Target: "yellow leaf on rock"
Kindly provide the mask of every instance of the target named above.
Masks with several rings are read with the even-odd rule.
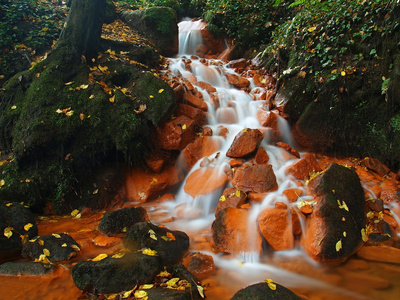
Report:
[[[183,124],[182,126],[182,130],[186,130],[187,127],[186,124]]]
[[[199,293],[202,298],[205,298],[204,293],[204,288],[202,286],[198,285],[196,285],[197,287],[197,289]]]
[[[51,235],[57,238],[61,238],[62,237],[58,234],[54,233]]]
[[[13,110],[14,110],[18,107],[14,105],[10,108]]]
[[[43,246],[44,245],[44,241],[41,239],[38,240],[39,245]]]
[[[143,250],[142,249],[142,254],[150,256],[155,256],[159,255],[157,253],[157,251],[147,248]]]
[[[45,248],[44,250],[43,248],[43,254],[47,256],[50,256],[50,251],[49,250]]]
[[[57,108],[56,113],[61,114],[59,113],[63,113],[64,112],[60,109],[58,109]]]
[[[362,239],[365,243],[368,239],[368,236],[364,227],[363,229],[362,227],[361,232]]]
[[[222,195],[219,200],[219,201],[224,202],[226,199],[224,195]]]
[[[80,251],[80,247],[74,244],[72,244],[71,247],[72,249],[73,247],[74,251],[79,252]]]
[[[139,290],[135,291],[134,295],[135,299],[140,300],[147,300],[148,298],[147,292],[146,292],[142,290]]]
[[[11,227],[6,227],[4,230],[4,236],[8,237],[6,238],[8,239],[13,235],[13,231],[12,233],[13,228]]]
[[[115,95],[110,98],[109,99],[110,102],[113,103],[114,103],[115,99]]]
[[[336,251],[339,252],[342,248],[342,240],[339,240],[336,244]]]
[[[151,239],[156,240],[157,240],[157,238],[155,232],[151,229],[147,232],[149,232],[150,236]]]
[[[145,284],[143,285],[142,285],[138,288],[142,290],[150,289],[154,287],[154,284]]]
[[[268,285],[268,287],[272,290],[276,290],[276,283],[271,279],[266,279],[265,281]]]
[[[67,244],[65,243],[60,246],[62,247],[67,247]]]
[[[78,215],[79,214],[79,210],[76,209],[71,212],[71,216],[74,217]]]
[[[160,89],[158,92],[158,93],[162,93],[164,90],[165,89]]]
[[[312,32],[316,30],[316,26],[311,26],[313,27],[309,27],[307,30],[310,32]]]
[[[241,193],[240,194],[240,190],[236,190],[235,195],[237,196],[235,197],[240,197]]]
[[[99,254],[99,255],[92,259],[92,261],[100,261],[108,257],[108,255],[106,254]]]
[[[181,278],[174,278],[170,279],[170,280],[166,282],[166,285],[169,287],[174,287],[176,284],[180,279]]]
[[[117,253],[113,255],[112,254],[112,258],[118,259],[123,257],[125,254],[124,252],[120,252],[118,253]]]
[[[32,223],[26,223],[28,224],[24,225],[24,229],[25,231],[29,231],[30,228],[34,226],[33,225]]]

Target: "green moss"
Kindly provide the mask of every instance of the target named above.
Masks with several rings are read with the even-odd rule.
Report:
[[[166,7],[151,7],[145,10],[144,17],[147,24],[152,27],[156,29],[159,34],[164,34],[168,35],[171,34],[171,24],[177,23],[177,17],[175,12],[172,8]]]

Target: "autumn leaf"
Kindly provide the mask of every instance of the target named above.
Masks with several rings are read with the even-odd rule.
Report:
[[[80,117],[79,115],[81,121],[83,121],[85,117],[86,116],[82,113],[80,113]]]
[[[313,27],[309,27],[307,30],[310,32],[312,32],[316,30],[316,26],[311,26]]]
[[[135,291],[134,295],[135,299],[140,300],[147,300],[148,298],[147,292],[146,292],[142,290],[139,290]]]
[[[14,110],[18,107],[14,105],[10,107],[12,108],[10,109]]]
[[[67,86],[69,86],[69,85],[73,84],[73,81],[69,82],[64,84]]]
[[[92,259],[92,261],[97,262],[95,261],[100,261],[108,257],[108,255],[106,254],[99,254],[99,255]]]
[[[276,290],[276,283],[271,279],[266,279],[265,281],[268,285],[268,287],[272,290]]]
[[[368,241],[368,236],[366,231],[365,228],[362,228],[361,231],[362,240],[365,242]]]
[[[180,279],[181,278],[174,278],[170,279],[170,280],[166,282],[166,285],[169,287],[174,287],[176,284]]]
[[[64,114],[69,117],[73,115],[74,111],[72,110],[68,111]]]
[[[139,288],[140,290],[144,290],[153,288],[154,286],[154,284],[143,284],[145,285],[141,285]]]
[[[68,244],[64,243],[60,246],[63,247],[67,247],[67,245]]]
[[[346,203],[345,204],[345,200],[344,202],[343,200],[341,204],[340,200],[337,200],[338,205],[340,209],[345,209],[343,210],[349,211],[349,209]]]
[[[157,239],[155,232],[151,229],[147,232],[150,234],[150,238],[154,240],[158,240]]]
[[[89,99],[93,99],[95,96],[93,94],[89,96]]]
[[[12,230],[14,229],[11,227],[6,227],[4,230],[4,236],[7,237],[8,240],[13,234]]]
[[[59,113],[63,113],[64,112],[60,109],[58,109],[57,108],[56,113],[61,114]]]
[[[25,231],[29,231],[30,228],[34,226],[33,225],[32,223],[26,223],[28,224],[24,225],[24,229]]]
[[[42,239],[38,239],[38,244],[42,246],[44,245],[44,241]]]
[[[139,114],[147,109],[147,105],[146,104],[142,104],[139,106],[139,110],[135,110],[134,108],[135,113]]]
[[[119,259],[123,257],[124,257],[125,253],[124,252],[121,252],[117,253],[113,255],[112,254],[112,258]]]
[[[142,254],[150,256],[158,256],[157,251],[149,249],[150,248],[145,248],[147,249],[142,250]]]
[[[5,184],[5,180],[3,179],[1,180],[0,181],[0,187],[3,187]]]
[[[80,251],[80,247],[74,244],[73,245],[72,243],[71,248],[73,248],[75,252],[79,252]]]
[[[62,237],[58,234],[54,233],[51,235],[54,236],[56,238],[60,238]]]
[[[44,250],[43,248],[43,254],[47,256],[50,256],[50,251],[49,250],[45,248]]]
[[[346,72],[345,71],[341,71],[341,76],[345,76],[346,74]]]
[[[110,98],[109,99],[110,102],[113,103],[114,103],[115,99],[115,95]]]
[[[342,248],[342,240],[340,240],[336,243],[336,247],[335,245],[336,248],[336,251],[339,252]]]
[[[235,194],[237,198],[238,196],[238,199],[241,195],[240,190],[236,190]]]
[[[165,90],[163,89],[161,89],[157,92],[160,94]]]
[[[176,240],[176,238],[171,232],[167,232],[166,235],[167,237],[174,241]]]
[[[204,293],[204,288],[200,285],[196,285],[197,289],[199,293],[202,298],[205,298]]]
[[[182,130],[186,130],[187,126],[188,125],[184,124],[182,126]]]
[[[152,99],[155,97],[153,95],[149,95],[149,98]]]
[[[219,201],[223,202],[227,200],[226,199],[224,195],[222,195],[219,200]]]

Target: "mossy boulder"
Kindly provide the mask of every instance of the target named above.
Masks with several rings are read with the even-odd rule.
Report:
[[[151,7],[144,10],[137,10],[130,12],[125,12],[121,14],[121,19],[133,29],[144,35],[146,37],[155,45],[162,55],[171,57],[178,53],[178,30],[176,13],[172,8],[166,7]]]
[[[110,192],[108,183],[122,175],[115,162],[120,161],[119,167],[141,161],[150,144],[149,137],[155,126],[171,114],[176,104],[173,92],[168,85],[152,73],[144,72],[140,65],[117,57],[111,50],[100,55],[94,63],[88,64],[70,48],[61,47],[54,50],[47,59],[37,64],[34,68],[16,75],[7,82],[0,94],[0,125],[2,132],[0,139],[0,148],[3,153],[9,153],[6,162],[0,166],[1,178],[4,182],[0,190],[0,199],[4,201],[15,199],[23,200],[35,210],[40,211],[49,200],[59,212],[83,206],[100,207],[105,205],[102,194]],[[98,179],[104,168],[111,169],[110,178]],[[121,179],[117,185],[113,189],[117,189],[123,184]],[[149,98],[150,92],[155,98]]]
[[[298,300],[302,299],[288,289],[276,283],[271,280],[267,282],[263,282],[251,285],[237,292],[230,300],[245,300],[249,299],[258,300],[266,299],[273,300],[279,300],[283,299],[288,300]]]

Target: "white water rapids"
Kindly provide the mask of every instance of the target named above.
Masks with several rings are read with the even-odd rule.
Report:
[[[184,181],[173,202],[163,202],[153,212],[159,214],[174,216],[175,220],[167,225],[170,229],[184,230],[191,238],[190,252],[198,251],[213,257],[217,271],[202,283],[211,285],[206,295],[211,299],[230,299],[236,291],[250,284],[261,282],[269,278],[309,299],[375,299],[366,296],[351,288],[351,283],[339,284],[344,281],[346,269],[343,265],[335,269],[325,266],[321,266],[307,258],[299,248],[289,251],[280,251],[272,253],[265,253],[260,257],[256,250],[236,256],[212,252],[202,241],[210,242],[210,227],[215,218],[214,213],[217,203],[223,192],[223,187],[205,195],[201,195],[193,198],[184,191]],[[248,225],[255,237],[258,233],[256,218],[265,207],[273,207],[277,201],[286,203],[288,207],[298,205],[288,201],[281,193],[288,188],[303,188],[302,200],[311,200],[304,187],[299,187],[294,177],[287,174],[286,169],[298,160],[287,154],[286,150],[273,145],[266,129],[262,127],[256,117],[257,111],[260,107],[270,111],[272,105],[266,100],[254,101],[251,95],[260,94],[267,88],[257,87],[250,77],[250,93],[235,88],[228,83],[225,74],[230,73],[235,74],[234,69],[230,68],[221,60],[193,58],[196,52],[196,48],[202,41],[200,30],[204,23],[200,21],[183,21],[179,24],[180,32],[179,39],[180,47],[178,56],[170,59],[170,73],[175,77],[187,79],[193,84],[193,76],[199,81],[203,81],[216,88],[216,94],[219,100],[218,107],[212,100],[213,96],[199,86],[194,84],[196,89],[201,92],[208,107],[207,125],[212,129],[215,137],[221,141],[221,146],[217,153],[211,154],[207,160],[212,162],[213,167],[222,170],[229,167],[229,159],[225,154],[237,133],[245,128],[260,129],[264,134],[264,139],[261,145],[267,152],[278,183],[278,190],[267,194],[261,203],[252,204]],[[293,146],[289,126],[283,118],[278,115],[281,141]],[[196,213],[199,218],[189,219],[176,217],[176,207],[184,207],[186,214]],[[221,126],[228,128],[226,137],[218,136]],[[189,174],[200,168],[201,160],[193,166]],[[185,63],[191,58],[190,70],[188,70]],[[148,211],[151,219],[157,223],[152,217],[152,212]],[[250,240],[249,244],[255,242]]]

